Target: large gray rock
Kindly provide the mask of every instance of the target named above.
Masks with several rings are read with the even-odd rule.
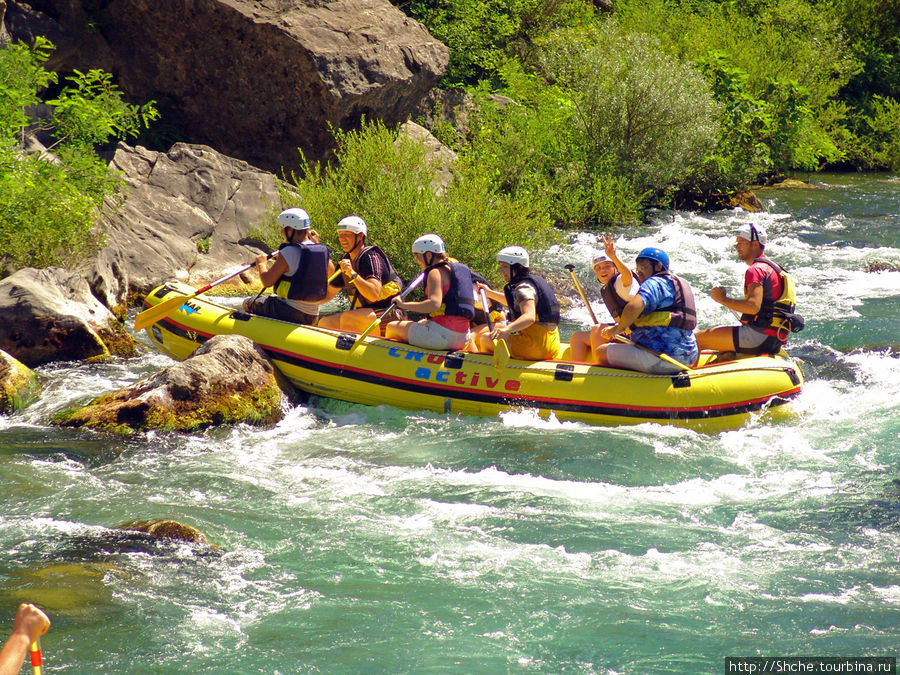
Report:
[[[270,424],[282,419],[285,402],[294,398],[297,394],[258,346],[245,336],[221,335],[209,340],[196,350],[189,358],[122,389],[100,397],[87,406],[60,414],[53,422],[63,426],[85,426],[123,433],[147,429],[191,431],[217,424],[232,423]]]
[[[59,72],[100,67],[115,74],[120,88],[136,101],[157,100],[170,123],[192,142],[203,143],[268,170],[297,167],[300,147],[309,159],[326,157],[333,142],[328,124],[344,129],[356,127],[363,116],[393,125],[404,121],[446,68],[450,50],[429,35],[424,27],[384,0],[100,0],[88,4],[72,0],[31,0],[30,4],[63,26],[73,37],[76,48],[62,50],[50,63]],[[24,26],[10,30],[14,37],[29,30]]]
[[[90,287],[82,275],[60,268],[35,269],[25,268],[0,281],[0,348],[28,366],[33,366],[59,360],[85,360],[109,357],[113,355],[132,356],[136,354],[135,342],[111,312],[92,295]]]
[[[109,168],[123,173],[127,188],[127,199],[117,207],[107,203],[102,221],[107,233],[107,247],[99,254],[95,267],[88,276],[95,293],[110,307],[124,304],[127,291],[142,295],[164,281],[173,277],[188,283],[201,284],[220,276],[226,268],[251,262],[260,250],[251,244],[251,232],[265,220],[268,210],[279,211],[281,207],[274,176],[239,160],[227,157],[205,146],[176,144],[166,154],[120,143]]]
[[[430,131],[415,122],[409,121],[400,126],[397,142],[399,143],[405,138],[421,145],[425,151],[424,162],[435,172],[430,187],[438,195],[443,194],[453,179],[452,171],[457,159],[457,154],[438,140]]]

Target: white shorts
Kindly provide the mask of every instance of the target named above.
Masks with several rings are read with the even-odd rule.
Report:
[[[435,350],[457,350],[465,347],[470,337],[470,332],[462,333],[450,330],[431,320],[427,320],[410,324],[408,331],[408,342],[412,345]]]
[[[615,343],[617,344],[609,344],[606,348],[606,357],[612,367],[622,368],[654,374],[675,374],[685,369],[662,359],[654,354],[633,345]]]

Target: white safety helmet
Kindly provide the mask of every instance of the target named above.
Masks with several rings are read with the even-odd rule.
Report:
[[[437,234],[426,234],[415,240],[412,245],[412,252],[423,254],[427,252],[431,252],[437,254],[442,254],[446,252],[445,246],[443,240]]]
[[[530,261],[528,252],[522,246],[509,246],[503,248],[497,253],[496,260],[499,262],[505,262],[511,265],[519,264],[527,268]]]
[[[360,216],[351,215],[343,218],[338,222],[337,227],[338,232],[343,231],[348,231],[357,234],[367,235],[367,226],[364,220]]]
[[[281,212],[278,217],[278,223],[282,229],[290,227],[296,230],[305,230],[310,228],[310,218],[308,214],[303,208],[289,208]]]

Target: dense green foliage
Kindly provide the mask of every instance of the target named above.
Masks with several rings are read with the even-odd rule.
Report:
[[[339,253],[335,224],[343,217],[352,214],[362,216],[369,226],[369,242],[384,248],[401,277],[409,281],[420,272],[409,249],[416,238],[425,233],[438,233],[444,240],[449,254],[495,281],[499,280],[494,254],[503,246],[514,243],[533,249],[544,247],[553,241],[555,235],[550,222],[534,204],[498,193],[478,165],[464,160],[458,166],[454,180],[444,193],[439,195],[429,188],[435,175],[425,160],[422,146],[388,129],[382,123],[364,123],[360,131],[336,132],[336,161],[330,165],[306,162],[299,173],[280,185],[282,202],[286,205],[303,207],[310,214],[312,225],[320,234],[320,240]],[[263,235],[272,248],[282,241],[273,215]]]
[[[87,256],[102,243],[102,233],[95,226],[97,212],[105,198],[115,198],[120,194],[121,180],[109,173],[106,164],[95,154],[95,146],[111,139],[134,135],[157,116],[154,105],[134,106],[124,102],[110,75],[100,70],[76,71],[53,99],[42,101],[40,94],[57,81],[57,76],[43,68],[53,46],[44,38],[37,38],[32,48],[19,44],[0,47],[0,272],[27,266],[69,265]],[[44,153],[25,154],[24,143],[29,133],[46,133],[53,141]],[[45,103],[49,114],[38,117],[39,103]]]
[[[595,13],[595,3],[570,0],[419,0],[402,6],[451,48],[451,61],[443,86],[462,84],[475,94],[479,107],[467,139],[438,134],[455,142],[455,149],[486,166],[498,189],[513,195],[539,197],[558,224],[581,227],[631,221],[648,206],[687,202],[712,206],[750,183],[828,168],[899,169],[900,159],[900,0],[614,0],[611,11]],[[497,106],[488,98],[490,92],[510,96],[518,105]]]
[[[524,57],[531,52],[533,40],[558,27],[589,20],[593,15],[593,5],[582,0],[411,0],[401,5],[409,15],[424,23],[435,37],[451,48],[450,61],[442,83],[450,86],[473,84],[481,80],[494,77],[510,56]]]

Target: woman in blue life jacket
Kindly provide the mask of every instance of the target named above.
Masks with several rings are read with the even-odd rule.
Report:
[[[300,208],[288,208],[278,215],[278,220],[285,242],[280,247],[270,266],[265,266],[269,257],[264,254],[258,255],[254,261],[263,287],[274,286],[274,295],[257,297],[243,302],[245,312],[305,325],[314,324],[318,318],[319,306],[334,297],[338,289],[331,290],[327,282],[328,278],[336,269],[330,258],[330,252],[327,246],[309,239],[310,219],[306,211]]]
[[[711,297],[720,304],[733,311],[741,314],[741,326],[723,326],[697,331],[696,338],[700,349],[755,354],[777,354],[786,343],[790,332],[802,328],[802,318],[795,314],[796,299],[793,279],[789,273],[777,263],[766,257],[764,251],[767,240],[767,233],[764,226],[745,223],[739,226],[735,246],[738,257],[748,265],[744,278],[744,299],[729,298],[724,287],[718,286],[711,289]]]
[[[351,308],[346,311],[321,317],[318,325],[323,328],[345,331],[363,332],[383,310],[391,307],[391,300],[403,290],[403,284],[386,255],[378,246],[366,244],[368,229],[366,222],[359,216],[352,215],[342,218],[337,225],[338,239],[344,255],[338,263],[343,274],[329,284],[336,294],[342,287],[347,293]]]
[[[686,366],[692,366],[700,355],[693,332],[696,325],[696,312],[692,289],[688,282],[670,273],[668,255],[658,248],[648,247],[639,252],[636,261],[636,270],[640,284],[640,290],[625,306],[616,324],[605,327],[601,331],[603,338],[610,341],[630,328],[632,344],[608,343],[600,345],[594,353],[597,364],[656,374],[674,374],[684,369],[652,353],[663,353]]]
[[[493,290],[481,283],[477,284],[478,289],[484,289],[488,298],[499,302],[508,307],[509,321],[494,324],[493,331],[489,331],[487,324],[473,331],[478,352],[493,353],[495,340],[506,339],[512,358],[531,360],[550,360],[558,358],[561,349],[558,325],[560,319],[558,303],[555,294],[545,279],[530,272],[530,257],[522,246],[509,246],[500,250],[496,257],[501,274],[507,282],[502,293]]]
[[[640,285],[630,270],[617,256],[611,234],[607,233],[602,239],[605,251],[594,258],[592,264],[594,272],[601,285],[601,296],[611,317],[617,321],[623,309],[639,290]],[[608,341],[602,337],[602,329],[609,324],[596,324],[588,331],[574,333],[570,336],[571,360],[575,361],[588,362],[593,359],[593,352],[602,344]]]
[[[456,350],[464,348],[470,337],[470,322],[475,313],[472,274],[467,266],[458,262],[450,262],[442,239],[437,234],[426,234],[414,241],[411,248],[417,264],[425,273],[425,299],[421,301],[394,300],[393,304],[406,311],[428,314],[430,318],[416,322],[406,320],[389,322],[385,327],[385,337],[403,341],[415,346],[438,350]]]

